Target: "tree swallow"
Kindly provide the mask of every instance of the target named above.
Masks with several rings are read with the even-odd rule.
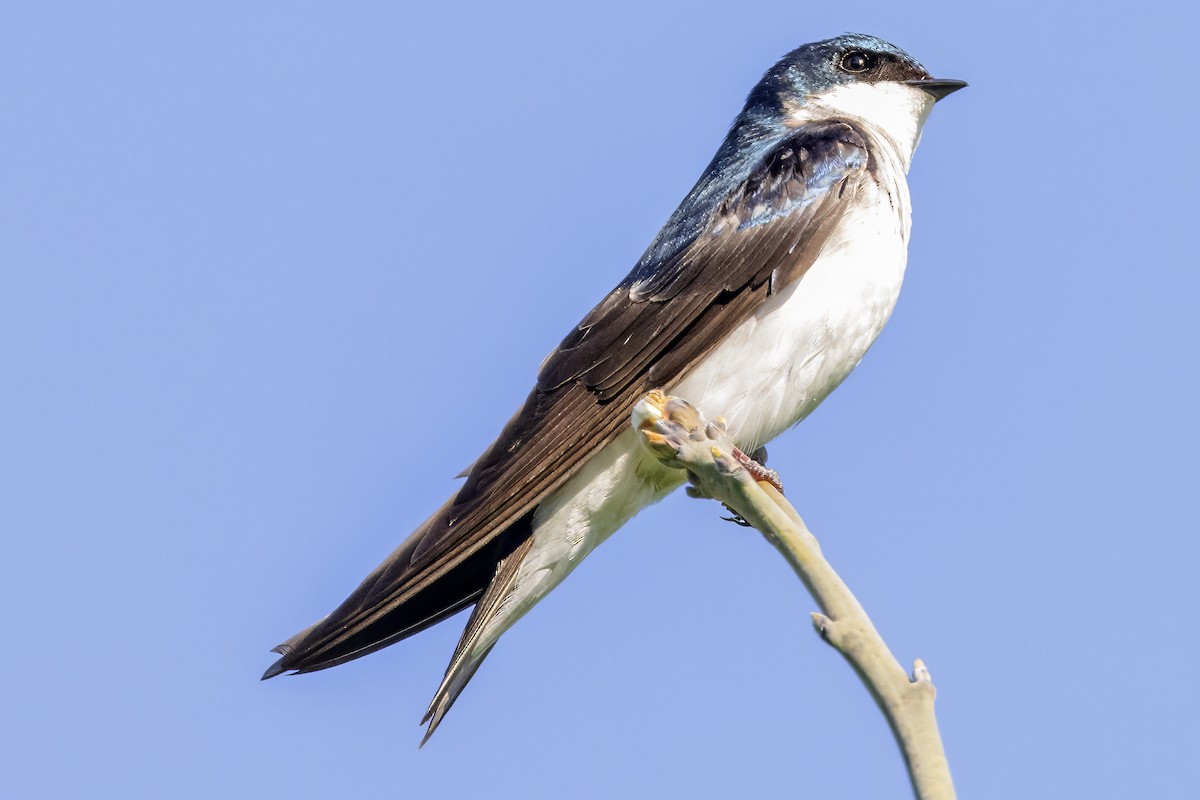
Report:
[[[427,740],[502,634],[564,579],[592,550],[644,507],[681,485],[684,473],[665,468],[640,446],[630,426],[631,408],[644,393],[659,388],[727,418],[731,435],[743,451],[751,453],[808,415],[858,364],[893,312],[906,266],[911,203],[905,177],[924,122],[935,102],[967,84],[934,78],[904,51],[873,36],[847,35],[801,46],[771,68],[753,90],[709,166],[626,278],[575,327],[541,365],[533,392],[494,442],[466,472],[461,489],[416,530],[330,615],[273,649],[282,655],[263,677],[325,669],[376,651],[474,605],[459,643],[424,719]]]

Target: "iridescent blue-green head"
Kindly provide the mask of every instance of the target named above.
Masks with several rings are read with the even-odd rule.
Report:
[[[935,101],[966,85],[963,81],[936,79],[917,61],[900,48],[884,40],[866,34],[847,34],[832,39],[806,44],[790,52],[771,68],[749,95],[746,108],[761,112],[789,113],[811,99],[820,97],[841,87],[860,85],[892,84],[912,87],[925,93],[931,101]]]
[[[921,64],[897,46],[871,35],[849,34],[800,46],[780,59],[752,90],[714,166],[725,172],[736,164],[750,164],[758,152],[803,125],[835,119],[848,120],[867,130],[883,145],[892,149],[905,170],[920,137],[921,129],[934,103],[967,84],[961,80],[935,79]]]

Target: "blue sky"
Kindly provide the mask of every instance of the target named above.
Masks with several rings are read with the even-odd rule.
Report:
[[[0,598],[6,607],[0,773],[11,797],[581,797],[905,797],[906,777],[887,728],[850,670],[808,627],[812,600],[759,536],[719,521],[719,508],[677,495],[635,519],[503,639],[428,747],[418,752],[419,719],[461,631],[461,618],[335,671],[259,683],[271,646],[328,611],[442,500],[528,391],[540,358],[630,267],[705,165],[757,76],[794,45],[851,30],[875,33],[904,47],[934,72],[973,84],[935,109],[913,167],[914,230],[905,290],[891,324],[858,371],[810,418],[771,449],[791,496],[902,662],[925,658],[939,688],[938,717],[963,797],[1195,797],[1197,790],[1197,426],[1196,113],[1190,45],[1172,39],[1198,21],[1177,4],[1097,5],[914,3],[618,3],[576,8],[563,4],[37,3],[0,11],[0,265],[0,532]]]

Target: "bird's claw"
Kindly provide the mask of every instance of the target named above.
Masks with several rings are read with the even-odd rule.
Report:
[[[724,521],[731,522],[741,527],[753,527],[750,523],[727,504],[723,503],[722,504],[732,515],[728,517],[720,517]]]

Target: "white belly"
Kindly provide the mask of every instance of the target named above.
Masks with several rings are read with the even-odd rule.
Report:
[[[662,388],[695,404],[708,418],[724,414],[736,441],[748,451],[766,443],[810,413],[857,365],[884,326],[896,303],[905,267],[909,221],[907,192],[902,175],[890,196],[880,187],[879,196],[840,226],[845,236],[835,236],[803,278],[776,294],[674,385]],[[475,648],[484,653],[500,635],[564,578],[593,549],[641,509],[658,500],[683,483],[684,473],[659,466],[628,430],[588,462],[578,474],[539,505],[533,520],[534,544],[522,563],[512,590],[487,625]]]

